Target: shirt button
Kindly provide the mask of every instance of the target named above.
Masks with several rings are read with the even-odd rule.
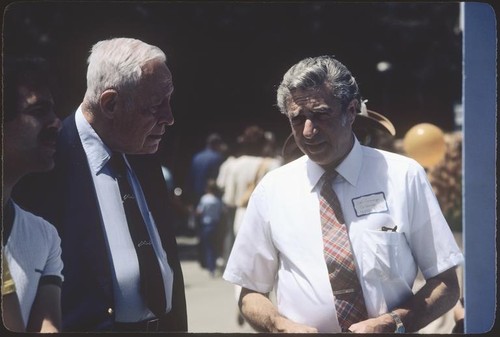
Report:
[[[112,315],[114,311],[113,310],[112,308],[108,308],[108,310],[107,311],[109,315]]]

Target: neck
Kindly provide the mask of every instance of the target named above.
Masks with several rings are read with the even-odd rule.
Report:
[[[91,110],[89,105],[84,102],[83,104],[82,102],[81,109],[82,113],[87,122],[95,129],[96,128],[97,120],[97,119],[93,111]]]
[[[98,114],[93,112],[90,108],[88,104],[82,104],[82,113],[84,117],[89,124],[92,128],[106,145],[112,149],[114,149],[113,142],[107,137],[105,136],[109,134],[108,130],[110,125],[106,123],[102,116],[98,116]]]
[[[20,168],[21,165],[13,165],[14,159],[9,156],[8,158],[4,158],[3,182],[2,197],[3,205],[5,205],[8,200],[11,196],[12,191],[15,185],[20,181],[22,177],[28,173]]]

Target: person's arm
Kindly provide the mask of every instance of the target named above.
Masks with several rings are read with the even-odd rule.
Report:
[[[413,296],[406,302],[399,307],[391,310],[399,315],[405,327],[406,332],[415,332],[424,327],[447,312],[454,307],[458,300],[460,295],[458,279],[455,268],[451,268],[427,280],[424,286]],[[350,328],[351,332],[366,333],[394,332],[396,327],[394,320],[388,313],[383,315],[354,324]]]
[[[270,300],[267,294],[260,293],[243,287],[240,294],[239,305],[241,311],[246,320],[253,328],[259,332],[271,332],[294,333],[314,333],[318,332],[316,328],[296,323],[280,315],[276,308]]]
[[[11,331],[16,332],[25,332],[25,329],[18,298],[17,293],[14,291],[6,294],[2,295],[2,314],[3,322],[6,328]]]
[[[36,297],[33,303],[27,327],[27,331],[32,332],[61,332],[61,287],[58,285],[50,283],[52,284],[43,284],[39,285]]]

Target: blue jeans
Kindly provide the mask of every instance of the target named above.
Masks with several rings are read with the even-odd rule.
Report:
[[[213,224],[214,223],[204,224],[202,222],[200,230],[200,239],[201,249],[206,268],[212,273],[215,271],[216,265],[216,258],[215,241],[216,237],[217,223]]]

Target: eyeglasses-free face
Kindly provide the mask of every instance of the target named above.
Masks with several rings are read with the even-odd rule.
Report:
[[[354,121],[356,113],[356,99],[350,102],[345,111],[342,111],[341,101],[333,97],[328,87],[325,85],[316,88],[298,89],[293,90],[291,97],[287,104],[287,111],[294,137],[298,146],[311,160],[324,167],[336,167],[340,162],[348,153],[352,147],[354,140],[352,130],[352,125]]]

